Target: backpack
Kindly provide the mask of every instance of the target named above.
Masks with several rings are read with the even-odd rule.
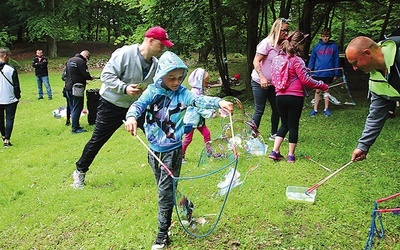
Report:
[[[397,50],[395,58],[395,62],[391,67],[390,72],[391,72],[388,79],[389,84],[393,87],[400,93],[400,36],[392,36],[394,37],[390,37],[386,40],[391,40],[395,42],[397,47]]]
[[[61,77],[62,81],[66,81],[66,65],[63,69]]]
[[[278,90],[284,90],[288,88],[290,84],[289,81],[289,59],[287,55],[285,54],[280,53],[272,60],[271,67],[271,80],[274,87]]]

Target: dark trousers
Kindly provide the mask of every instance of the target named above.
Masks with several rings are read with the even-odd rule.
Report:
[[[16,112],[18,101],[10,104],[4,104],[0,105],[0,128],[1,134],[6,140],[10,140],[11,135],[12,133],[14,122]]]
[[[71,91],[67,90],[66,93],[67,98],[71,111],[71,119],[72,131],[74,131],[80,128],[80,124],[79,121],[84,104],[84,97],[77,97],[72,95],[72,89]]]
[[[267,100],[270,104],[272,111],[270,118],[271,120],[271,129],[270,134],[272,135],[277,133],[279,122],[279,114],[276,103],[276,96],[275,87],[271,85],[266,89],[261,88],[260,84],[252,80],[251,83],[254,100],[254,109],[253,120],[258,129],[259,128],[262,116],[263,116]]]
[[[83,172],[87,172],[89,169],[89,167],[98,153],[102,147],[110,138],[113,134],[123,123],[126,118],[126,114],[128,110],[128,108],[119,107],[101,98],[100,98],[98,107],[97,112],[95,125],[93,133],[91,138],[85,146],[80,159],[76,163],[77,170]],[[144,114],[138,120],[138,127],[143,130]]]
[[[277,132],[277,136],[284,138],[289,131],[289,143],[297,143],[298,139],[299,129],[299,123],[302,111],[304,101],[304,97],[293,96],[287,95],[283,95],[281,96],[277,96],[277,105],[278,109],[281,119],[281,126]]]

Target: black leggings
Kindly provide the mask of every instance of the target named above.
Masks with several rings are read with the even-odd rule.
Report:
[[[301,115],[304,102],[304,97],[293,96],[287,95],[281,95],[276,97],[277,105],[279,114],[281,118],[281,126],[277,132],[277,136],[284,138],[289,131],[289,143],[297,143],[298,139],[299,123]]]

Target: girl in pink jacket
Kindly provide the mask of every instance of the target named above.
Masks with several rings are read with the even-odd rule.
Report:
[[[321,81],[314,80],[309,73],[302,58],[298,55],[302,53],[305,40],[308,36],[299,31],[294,31],[281,45],[281,51],[279,55],[272,60],[274,61],[281,61],[285,58],[288,62],[287,72],[277,72],[276,68],[271,71],[272,79],[272,83],[276,88],[276,100],[279,114],[281,118],[281,126],[278,131],[274,143],[273,149],[268,158],[279,161],[285,158],[280,152],[280,147],[287,133],[289,132],[289,148],[287,158],[287,162],[291,163],[295,163],[295,147],[296,149],[298,139],[299,123],[303,106],[305,94],[305,87],[319,89],[325,91],[328,89],[328,85]],[[287,79],[287,84],[286,88],[278,87],[274,79],[280,78],[273,75],[283,76],[286,73]]]

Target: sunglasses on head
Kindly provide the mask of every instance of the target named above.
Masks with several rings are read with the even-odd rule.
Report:
[[[290,21],[290,19],[282,18],[279,19],[283,22],[282,23],[288,24]]]

